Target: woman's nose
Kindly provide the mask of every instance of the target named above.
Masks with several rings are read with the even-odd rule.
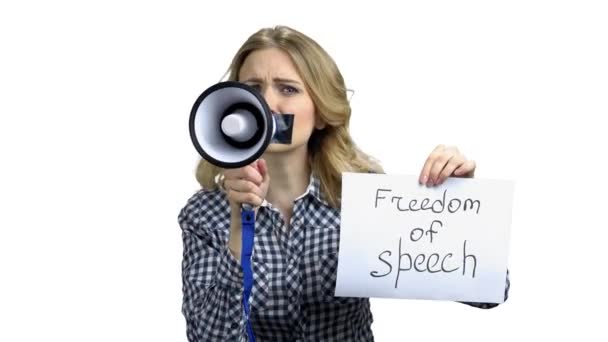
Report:
[[[278,109],[278,100],[274,94],[272,89],[271,87],[267,87],[262,94],[271,111],[272,112],[277,113],[281,112]]]

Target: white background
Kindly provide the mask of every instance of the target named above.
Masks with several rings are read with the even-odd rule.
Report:
[[[200,92],[219,80],[239,46],[258,28],[286,23],[316,39],[334,57],[354,94],[351,128],[355,140],[366,151],[380,159],[388,172],[418,174],[428,153],[439,143],[455,145],[478,164],[477,177],[512,179],[516,182],[510,259],[512,286],[509,302],[488,312],[451,302],[403,300],[372,300],[376,341],[475,341],[552,340],[561,336],[567,340],[605,340],[606,270],[606,146],[604,117],[608,114],[608,11],[602,1],[525,1],[423,1],[393,5],[375,1],[373,6],[325,1],[222,2],[198,1],[23,1],[1,2],[0,13],[0,341],[185,341],[185,325],[181,312],[181,238],[176,214],[197,187],[193,174],[198,157],[188,136],[187,121],[191,107]]]

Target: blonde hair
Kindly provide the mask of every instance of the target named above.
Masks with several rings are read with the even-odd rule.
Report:
[[[377,161],[360,150],[353,141],[348,130],[351,110],[347,97],[347,91],[343,78],[334,61],[324,49],[313,40],[300,32],[285,26],[262,29],[250,36],[235,55],[229,68],[229,80],[238,81],[238,74],[247,56],[253,51],[268,48],[277,48],[287,53],[291,58],[315,105],[316,114],[326,125],[324,129],[315,129],[308,142],[309,160],[312,172],[319,177],[321,193],[331,206],[336,207],[340,205],[342,172],[364,172],[385,173]],[[204,189],[217,189],[216,176],[223,170],[201,158],[196,171],[196,179]]]

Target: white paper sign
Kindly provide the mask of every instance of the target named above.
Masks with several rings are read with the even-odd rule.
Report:
[[[509,238],[512,212],[513,182],[505,180],[487,180],[450,178],[441,185],[429,188],[418,183],[418,176],[348,173],[343,173],[340,244],[335,296],[403,298],[500,303],[504,302]]]

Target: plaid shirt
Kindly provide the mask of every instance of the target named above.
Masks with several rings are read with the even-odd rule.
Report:
[[[257,341],[373,341],[371,326],[373,320],[368,298],[356,298],[334,297],[336,278],[340,224],[340,211],[327,203],[320,192],[319,179],[312,175],[306,192],[295,200],[290,227],[286,226],[278,210],[265,200],[257,213],[255,229],[255,241],[252,262],[254,282],[250,298],[251,313],[250,318]],[[183,298],[182,310],[187,324],[187,336],[189,341],[247,341],[242,306],[242,271],[239,263],[227,249],[231,215],[228,199],[221,190],[200,190],[189,199],[178,218],[181,227],[184,247],[182,264]],[[481,308],[489,308],[498,305],[486,303],[464,303]],[[507,272],[505,300],[508,292],[509,284]]]

